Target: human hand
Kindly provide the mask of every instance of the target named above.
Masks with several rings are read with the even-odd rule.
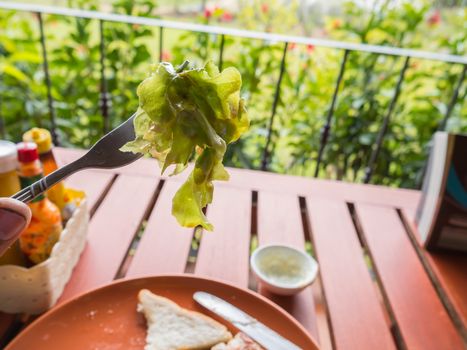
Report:
[[[7,248],[16,240],[29,223],[31,219],[31,211],[27,205],[14,199],[8,198],[0,198],[0,257],[4,253]]]

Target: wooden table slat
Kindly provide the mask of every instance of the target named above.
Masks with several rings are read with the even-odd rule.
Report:
[[[395,345],[367,267],[364,261],[362,252],[346,202],[307,197],[307,207],[310,221],[313,240],[320,267],[320,272],[324,291],[329,311],[334,344],[337,349],[394,349]]]
[[[260,246],[275,243],[289,245],[304,251],[305,245],[305,241],[299,202],[299,198],[294,195],[280,195],[276,193],[264,192],[258,192],[258,238]],[[279,296],[272,294],[261,288],[259,289],[260,293],[264,295],[288,311],[318,340],[318,335],[315,305],[314,306],[313,295],[312,285],[295,296]]]
[[[442,252],[426,252],[425,250],[424,254],[437,278],[437,282],[439,282],[454,309],[455,314],[458,316],[462,325],[464,336],[467,342],[467,277],[467,257],[464,253]]]
[[[355,208],[369,249],[379,276],[386,292],[387,297],[405,343],[409,349],[434,349],[463,349],[462,341],[453,324],[436,293],[408,237],[404,227],[396,211],[390,208],[356,204]]]
[[[454,309],[453,311],[457,316],[462,324],[463,331],[465,339],[467,339],[467,259],[467,255],[464,253],[449,251],[430,252],[424,249],[419,232],[414,222],[415,212],[410,212],[402,209],[402,213],[419,246],[419,249],[427,261],[428,266],[435,276],[434,284],[440,284],[450,303]]]
[[[117,179],[104,200],[96,212],[90,223],[88,234],[88,242],[75,269],[71,278],[66,287],[60,300],[62,302],[78,294],[109,282],[113,280],[127,252],[129,246],[157,187],[158,182],[151,178],[120,175]]]
[[[193,235],[193,229],[185,228],[181,227],[171,213],[172,203],[172,199],[181,184],[169,181],[166,181],[157,200],[155,207],[149,219],[144,233],[142,237],[128,271],[126,276],[130,277],[154,274],[175,273],[183,273],[185,269]]]
[[[208,217],[210,221],[214,226],[214,232],[203,231],[202,237],[196,263],[195,274],[223,280],[239,287],[247,288],[248,284],[249,259],[251,208],[251,192],[244,190],[230,189],[219,187],[215,189],[213,204],[208,207]]]

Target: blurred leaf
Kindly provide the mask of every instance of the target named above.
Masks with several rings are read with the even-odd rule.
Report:
[[[2,62],[0,62],[0,73],[8,75],[14,78],[23,83],[27,83],[29,81],[29,77],[26,75],[20,70],[13,65],[8,63]]]

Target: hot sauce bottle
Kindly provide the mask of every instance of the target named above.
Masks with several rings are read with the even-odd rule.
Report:
[[[63,229],[60,211],[58,207],[49,200],[45,194],[41,194],[31,201],[28,205],[32,212],[32,217],[31,222],[27,229],[22,233],[19,239],[21,249],[25,256],[34,264],[38,264],[44,261],[49,257],[53,247],[58,240]],[[22,189],[39,180],[43,177],[42,167],[39,158],[36,143],[21,143],[17,145],[18,154],[19,168],[18,172]]]
[[[48,130],[41,128],[32,128],[23,135],[23,142],[33,142],[37,145],[37,149],[39,154],[39,158],[43,168],[43,175],[46,176],[58,169],[52,150],[53,146],[51,135]],[[59,182],[47,191],[47,195],[48,199],[58,206],[61,211],[63,211],[65,204],[65,187],[63,182]]]

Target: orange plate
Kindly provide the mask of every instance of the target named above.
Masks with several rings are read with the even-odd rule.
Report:
[[[57,307],[40,317],[17,336],[5,350],[22,350],[26,349],[45,350],[61,349],[73,350],[92,349],[133,350],[144,348],[146,329],[144,316],[136,311],[138,291],[145,288],[159,295],[169,298],[183,307],[205,313],[223,323],[235,334],[237,330],[228,323],[218,318],[195,303],[192,296],[195,291],[205,291],[216,295],[230,302],[262,322],[304,349],[311,350],[318,349],[316,343],[299,323],[279,307],[258,294],[217,281],[186,275],[166,275],[119,281],[79,296]]]

